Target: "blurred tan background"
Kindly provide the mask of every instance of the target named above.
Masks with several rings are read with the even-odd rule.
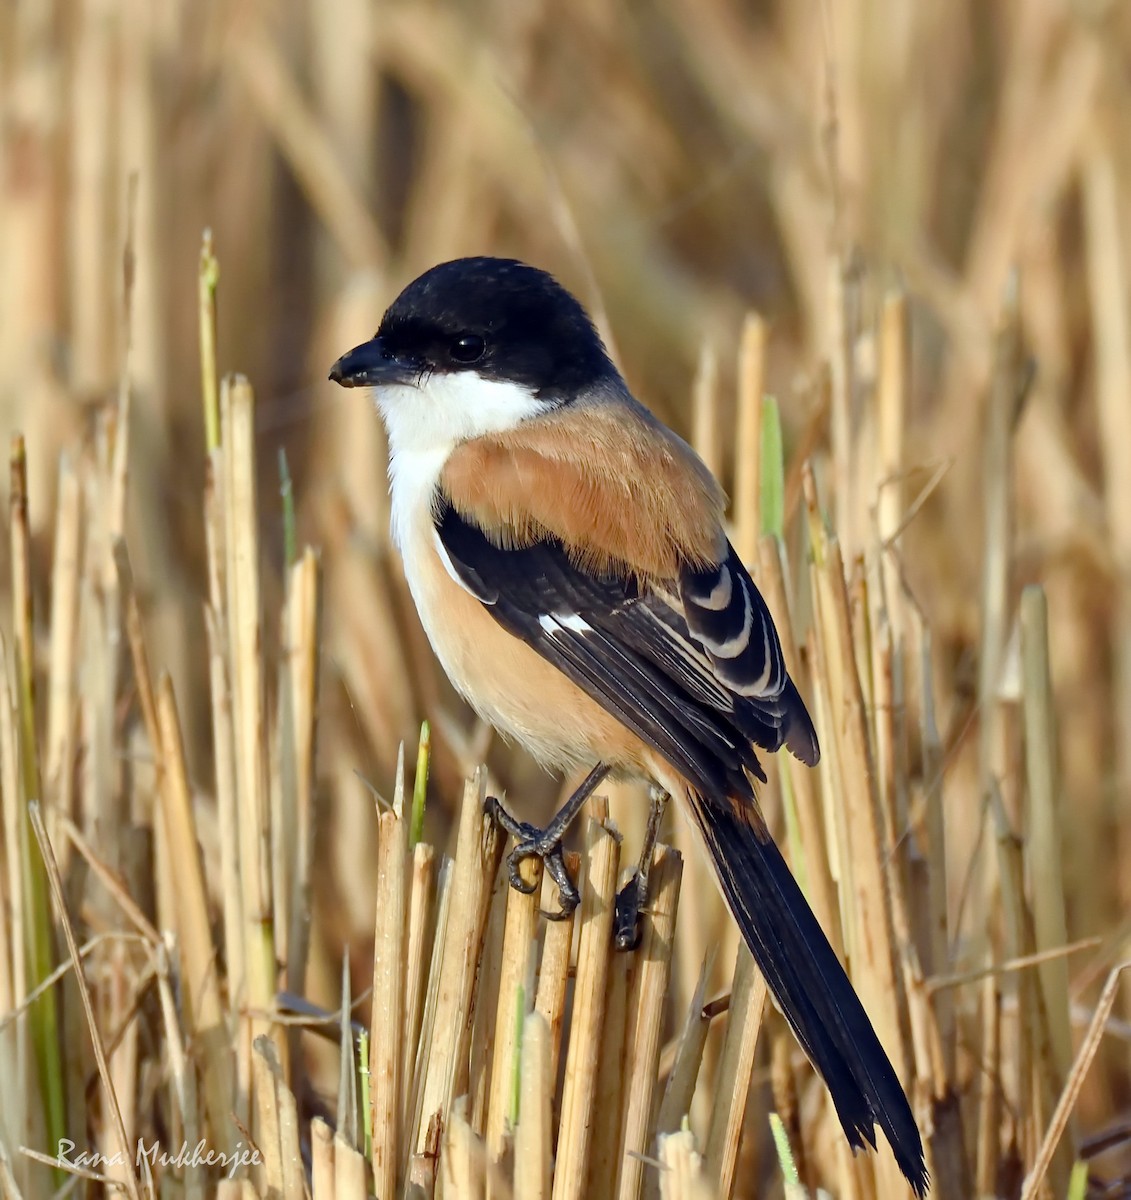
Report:
[[[979,645],[988,618],[999,620],[1006,692],[1016,596],[1024,582],[1042,580],[1049,592],[1066,832],[1064,848],[1070,938],[1119,931],[1131,897],[1131,269],[1131,7],[1101,0],[624,0],[399,1],[9,0],[0,11],[0,433],[27,437],[40,612],[46,614],[57,457],[96,457],[123,366],[123,249],[136,179],[131,376],[134,398],[127,527],[154,659],[173,671],[203,807],[211,794],[202,608],[206,587],[200,502],[203,468],[196,267],[206,227],[219,257],[219,368],[246,372],[257,390],[265,579],[277,590],[283,553],[278,455],[285,450],[297,496],[300,539],[321,547],[325,574],[318,882],[326,966],[345,942],[363,959],[372,913],[372,812],[354,772],[388,793],[401,740],[414,747],[420,718],[432,718],[435,759],[429,832],[440,842],[458,776],[484,753],[507,792],[548,802],[556,787],[474,725],[433,667],[388,547],[382,435],[369,405],[325,380],[332,359],[373,332],[385,304],[424,267],[463,253],[513,254],[552,270],[594,310],[631,385],[733,481],[729,440],[695,427],[695,390],[730,420],[742,318],[753,309],[768,321],[767,389],[781,402],[788,463],[810,453],[835,476],[836,457],[870,445],[878,311],[887,294],[905,292],[911,316],[911,388],[900,468],[889,478],[909,516],[899,544],[905,576],[932,629],[952,835],[963,861],[978,854]],[[1014,417],[1009,455],[986,458],[986,408],[998,329],[1006,313],[1037,373]],[[985,512],[996,483],[1014,496],[1000,612],[986,607]],[[836,494],[836,520],[849,557],[871,531],[877,493]],[[836,362],[852,366],[845,428],[832,428],[829,399]],[[954,960],[985,931],[975,903],[962,909]],[[1126,1070],[1111,1068],[1103,1108],[1131,1104]]]

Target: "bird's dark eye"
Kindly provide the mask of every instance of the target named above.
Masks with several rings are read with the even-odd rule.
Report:
[[[456,338],[450,346],[449,353],[452,360],[462,364],[471,364],[482,358],[486,348],[484,339],[480,336],[475,334],[465,334]]]

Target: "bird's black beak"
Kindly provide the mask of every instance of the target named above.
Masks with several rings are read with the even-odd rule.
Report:
[[[328,376],[331,380],[345,387],[377,386],[395,384],[413,384],[418,373],[414,367],[399,360],[389,353],[378,336],[342,355],[333,365]]]

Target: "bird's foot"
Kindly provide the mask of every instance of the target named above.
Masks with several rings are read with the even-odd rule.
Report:
[[[543,911],[547,919],[560,920],[567,919],[580,903],[580,894],[565,865],[562,841],[563,830],[556,830],[553,822],[545,829],[518,820],[509,813],[495,797],[488,797],[486,803],[487,814],[503,829],[515,839],[516,845],[507,858],[507,867],[510,886],[523,894],[531,894],[537,885],[526,880],[521,873],[521,862],[533,858],[541,859],[545,869],[557,885],[559,894],[559,907],[557,911]]]
[[[578,888],[570,876],[563,856],[563,837],[592,793],[609,772],[609,768],[599,762],[544,829],[518,820],[494,797],[487,797],[485,808],[492,820],[515,839],[516,843],[507,860],[510,886],[525,894],[532,893],[536,885],[522,878],[520,867],[523,861],[532,858],[541,859],[546,870],[557,885],[559,893],[559,909],[555,912],[543,912],[548,919],[561,920],[568,918],[580,903]]]
[[[649,890],[649,875],[659,828],[669,795],[659,787],[653,787],[650,794],[650,810],[639,862],[631,877],[617,894],[613,925],[613,943],[618,952],[634,950],[639,946],[642,934],[640,918],[644,912]]]

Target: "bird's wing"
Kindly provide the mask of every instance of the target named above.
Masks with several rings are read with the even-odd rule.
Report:
[[[685,569],[668,589],[641,580],[627,569],[593,572],[578,564],[562,540],[547,534],[516,545],[501,544],[468,519],[441,492],[435,511],[437,538],[455,575],[504,628],[527,643],[675,767],[691,783],[709,795],[749,801],[753,796],[747,773],[765,778],[752,745],[773,751],[785,744],[805,762],[817,761],[817,742],[809,716],[782,663],[781,648],[767,607],[732,550],[716,568]]]

